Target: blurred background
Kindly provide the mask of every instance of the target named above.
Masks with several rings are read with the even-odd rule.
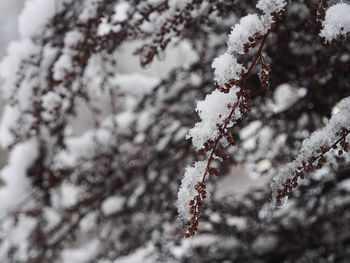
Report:
[[[7,46],[12,40],[16,40],[18,37],[17,22],[18,16],[22,9],[26,0],[2,0],[0,3],[0,61],[6,53]],[[2,167],[6,162],[7,154],[2,148],[0,151],[0,166]],[[0,114],[2,114],[3,103],[3,99],[0,95]],[[1,85],[1,79],[0,81],[0,87]]]

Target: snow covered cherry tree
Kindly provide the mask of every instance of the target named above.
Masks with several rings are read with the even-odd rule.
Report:
[[[232,1],[210,0],[60,0],[28,0],[18,20],[20,39],[12,43],[0,65],[1,89],[6,104],[0,121],[0,145],[9,151],[8,162],[1,170],[0,203],[0,262],[232,262],[347,262],[350,255],[350,170],[349,166],[350,94],[349,64],[350,60],[349,1],[305,0],[288,1],[282,0]],[[247,187],[245,182],[253,180],[253,186]]]

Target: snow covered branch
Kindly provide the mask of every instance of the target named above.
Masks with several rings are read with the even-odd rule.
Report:
[[[217,83],[222,86],[206,97],[204,101],[198,102],[196,110],[198,111],[201,121],[194,126],[188,133],[187,139],[192,138],[192,142],[198,154],[206,153],[207,160],[196,164],[194,168],[187,168],[178,196],[177,206],[180,217],[185,220],[187,228],[185,237],[189,237],[194,236],[198,229],[200,214],[200,207],[203,207],[203,201],[206,197],[207,191],[205,182],[208,176],[213,174],[220,175],[220,172],[216,168],[212,167],[212,162],[214,158],[224,161],[228,161],[229,157],[220,150],[219,143],[224,146],[236,144],[229,130],[243,115],[246,119],[251,108],[247,105],[251,101],[250,92],[246,87],[247,81],[257,61],[264,66],[264,74],[270,71],[270,67],[263,61],[262,50],[271,31],[277,21],[282,19],[282,16],[286,2],[282,1],[269,2],[260,0],[256,6],[264,12],[260,18],[257,14],[251,14],[242,18],[238,24],[233,27],[229,36],[227,52],[214,60],[212,66],[215,70],[215,79]],[[233,57],[237,54],[243,54],[248,53],[250,48],[255,48],[258,44],[258,50],[247,71],[241,64],[237,63],[237,58]],[[268,87],[268,78],[260,76],[264,87]],[[197,177],[202,171],[202,179]],[[193,187],[198,194],[194,194]],[[201,168],[196,167],[201,163]],[[203,165],[206,161],[205,170]]]
[[[273,199],[277,206],[284,206],[293,189],[297,188],[300,183],[305,177],[306,174],[316,169],[321,169],[324,164],[327,163],[327,153],[340,147],[337,154],[340,156],[345,152],[349,152],[349,143],[347,137],[350,133],[350,96],[344,99],[336,106],[339,111],[333,115],[325,127],[312,133],[310,137],[304,140],[298,155],[293,162],[287,164],[281,169],[279,173],[274,179],[272,184],[273,194]]]

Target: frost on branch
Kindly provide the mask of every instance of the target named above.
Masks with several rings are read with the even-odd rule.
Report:
[[[305,178],[305,173],[312,171],[314,168],[318,169],[322,168],[323,163],[327,162],[325,155],[328,152],[333,148],[336,149],[339,142],[342,148],[338,151],[339,156],[344,152],[342,151],[349,152],[349,144],[346,140],[346,136],[350,133],[350,97],[347,97],[340,102],[336,107],[340,110],[334,115],[333,115],[325,127],[312,133],[310,137],[304,140],[298,155],[293,162],[286,164],[275,177],[271,186],[273,191],[273,199],[277,206],[283,206],[294,188],[297,188],[301,180]]]
[[[344,38],[348,36],[350,32],[350,5],[345,3],[339,3],[332,6],[326,11],[325,19],[322,24],[323,28],[320,33],[320,36],[325,38],[326,41],[330,42],[334,39],[340,37],[344,37]]]

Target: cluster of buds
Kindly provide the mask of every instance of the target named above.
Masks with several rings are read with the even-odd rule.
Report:
[[[209,175],[214,175],[218,176],[221,175],[221,172],[219,171],[215,168],[213,168],[207,167],[206,169],[206,173],[211,174]]]
[[[211,139],[207,140],[207,141],[203,143],[203,148],[199,149],[197,152],[198,155],[203,154],[201,153],[207,152],[211,149],[213,144],[216,143],[212,140]]]
[[[316,18],[317,20],[321,20],[323,21],[325,20],[326,12],[327,11],[325,11],[328,6],[328,1],[330,0],[317,0],[317,2],[319,6],[317,9],[317,13]]]
[[[338,150],[338,154],[339,156],[343,155],[344,152],[349,152],[349,144],[350,143],[346,142],[346,137],[350,132],[350,130],[349,130],[344,127],[342,127],[342,130],[336,134],[342,138],[342,140],[340,142],[340,147],[342,147]],[[337,145],[333,146],[334,149],[337,149]]]
[[[343,141],[339,144],[341,145],[341,149],[338,151],[338,155],[341,156],[344,152],[348,152],[349,150],[349,143],[344,141]]]
[[[284,16],[286,15],[286,11],[284,10],[283,10],[279,12],[273,12],[270,14],[272,17],[273,22],[272,27],[273,27],[278,23],[276,22],[280,22],[282,21]]]
[[[241,98],[239,105],[239,108],[242,115],[246,119],[248,118],[248,114],[251,110],[251,107],[248,105],[251,101],[251,90],[247,89],[246,90],[242,90],[238,92],[241,95],[236,95],[240,98]]]
[[[191,220],[186,223],[186,227],[185,238],[193,237],[198,230],[198,227],[200,215],[199,207],[200,208],[204,207],[203,201],[206,197],[207,192],[206,191],[206,186],[203,182],[198,182],[194,187],[198,194],[193,199],[189,201],[190,208],[189,213],[192,215]],[[212,168],[210,169],[214,169],[216,168]],[[206,168],[209,169],[211,168]]]
[[[261,69],[259,73],[259,78],[262,86],[266,89],[270,89],[270,80],[269,82],[270,77],[271,67],[265,61],[265,60],[263,56],[260,56],[259,60],[258,58],[258,62],[261,66]]]
[[[237,144],[232,135],[229,131],[225,131],[227,132],[223,133],[223,135],[231,146],[236,146]],[[217,153],[216,155],[218,156]]]
[[[321,169],[324,163],[327,163],[327,159],[324,155],[332,149],[336,149],[338,148],[337,144],[340,144],[341,148],[338,152],[339,157],[343,154],[343,151],[348,152],[349,150],[349,144],[346,140],[346,136],[350,133],[350,130],[343,127],[340,132],[336,135],[341,137],[330,147],[321,147],[315,151],[320,154],[317,156],[312,156],[306,161],[308,162],[302,161],[301,165],[297,167],[297,169],[292,172],[293,176],[291,179],[287,179],[283,184],[282,182],[282,188],[277,190],[276,201],[276,205],[279,206],[282,204],[281,200],[286,197],[290,196],[291,192],[298,187],[298,179],[300,178],[301,180],[305,178],[305,174],[310,172],[316,169]]]
[[[248,53],[250,48],[255,48],[257,44],[257,42],[263,38],[263,34],[262,36],[258,31],[254,36],[249,37],[248,40],[249,42],[244,43],[244,53]]]
[[[277,207],[281,205],[281,199],[285,198],[290,196],[293,189],[297,188],[299,184],[298,185],[298,181],[299,177],[302,181],[305,177],[305,174],[311,172],[315,168],[321,169],[322,165],[323,162],[327,162],[326,158],[322,155],[321,156],[323,157],[318,158],[313,156],[309,158],[307,162],[303,161],[301,166],[300,166],[296,168],[298,169],[293,171],[293,176],[291,179],[287,179],[283,184],[282,182],[282,188],[277,190],[276,203]],[[314,167],[314,162],[318,159],[318,163],[316,167]]]
[[[214,154],[223,161],[225,162],[229,162],[230,159],[228,155],[221,152],[220,148],[216,148],[218,149],[215,149]],[[214,168],[210,168],[209,173],[210,174],[215,174],[217,176],[221,175],[221,174],[218,170]],[[236,144],[235,141],[234,143]],[[232,138],[232,135],[231,136]]]
[[[229,93],[230,89],[234,86],[239,86],[239,81],[236,79],[233,78],[229,79],[229,81],[224,83],[224,85],[219,88],[219,91],[225,93]],[[236,73],[238,77],[242,76],[246,73],[245,72],[243,68],[240,73]]]

